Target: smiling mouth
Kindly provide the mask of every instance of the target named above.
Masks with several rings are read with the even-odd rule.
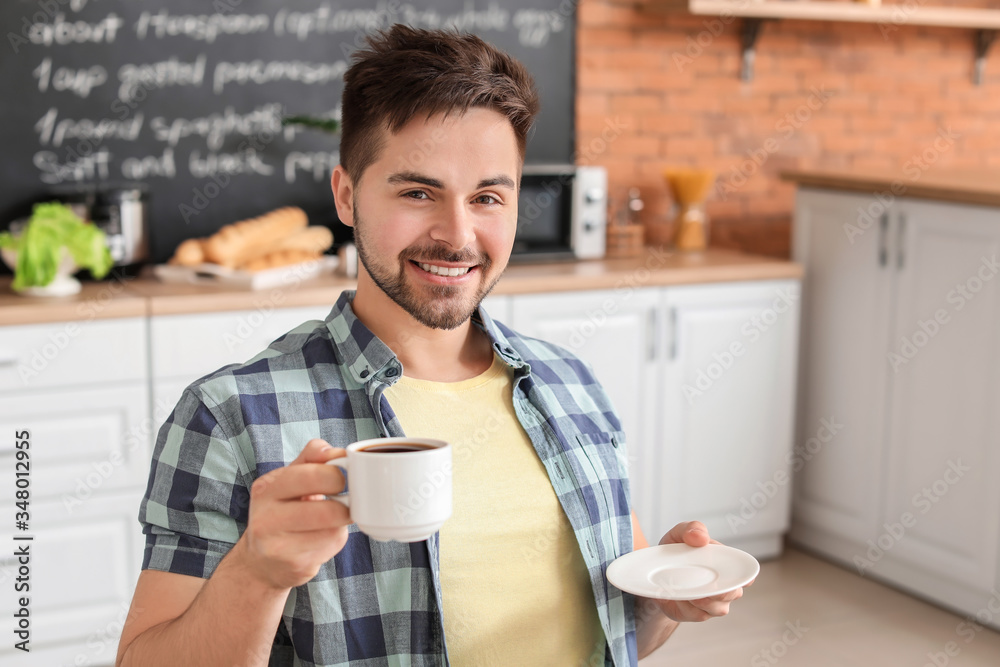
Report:
[[[431,274],[446,277],[455,277],[464,275],[476,267],[447,267],[421,262],[410,260],[420,268]]]

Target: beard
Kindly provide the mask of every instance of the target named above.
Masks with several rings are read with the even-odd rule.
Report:
[[[493,264],[492,260],[488,255],[467,249],[456,252],[443,245],[411,246],[400,252],[395,262],[385,257],[376,257],[371,248],[369,241],[375,233],[362,218],[355,198],[354,205],[354,238],[359,260],[374,282],[388,297],[421,324],[430,328],[449,330],[457,328],[467,320],[500,279],[502,271],[487,283],[489,271]],[[480,273],[480,283],[471,295],[465,296],[468,286],[430,285],[417,287],[406,280],[406,266],[411,260],[425,262],[437,261],[475,265]]]

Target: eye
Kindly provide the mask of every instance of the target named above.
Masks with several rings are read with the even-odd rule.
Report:
[[[416,200],[420,200],[429,198],[426,192],[419,190],[415,190],[411,191],[408,191],[402,194],[403,198],[408,198]]]
[[[475,202],[483,204],[490,205],[501,204],[502,202],[494,196],[489,194],[481,194],[474,199]]]

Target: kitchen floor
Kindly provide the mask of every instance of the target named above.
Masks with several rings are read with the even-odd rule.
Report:
[[[970,625],[959,627],[966,619],[800,551],[788,548],[780,559],[762,562],[759,578],[732,607],[729,616],[701,623],[683,624],[665,644],[640,663],[640,667],[727,667],[733,665],[801,667],[997,667],[1000,663],[1000,633],[986,629],[975,632]]]

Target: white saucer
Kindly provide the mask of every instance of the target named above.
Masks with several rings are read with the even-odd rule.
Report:
[[[740,588],[755,578],[759,572],[759,564],[755,558],[744,551],[723,545],[711,544],[696,548],[685,544],[669,544],[640,549],[615,559],[605,572],[609,581],[623,591],[644,597],[669,600],[693,600],[718,595]]]

